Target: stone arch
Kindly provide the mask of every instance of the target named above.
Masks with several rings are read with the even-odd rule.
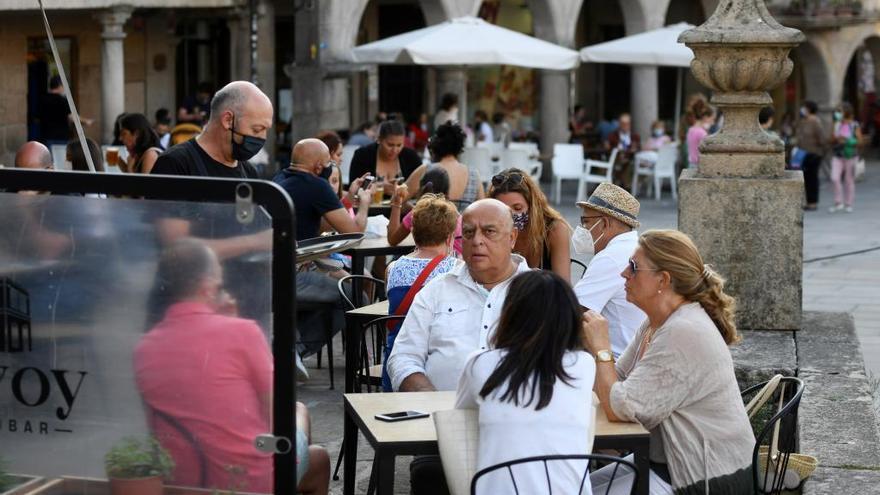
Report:
[[[835,94],[834,87],[842,87],[842,76],[840,85],[835,85],[833,72],[821,50],[813,41],[807,41],[792,50],[796,60],[796,69],[802,72],[804,84],[804,98],[815,101],[824,110],[834,104],[834,100],[839,97]]]

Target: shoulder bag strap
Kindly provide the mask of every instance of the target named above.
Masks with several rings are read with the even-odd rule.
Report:
[[[447,256],[443,255],[438,255],[430,261],[420,273],[407,292],[402,301],[395,311],[394,316],[402,316],[406,314],[416,295],[421,289],[427,279],[434,270],[443,260]],[[395,322],[390,321],[385,325],[389,330],[395,326]]]

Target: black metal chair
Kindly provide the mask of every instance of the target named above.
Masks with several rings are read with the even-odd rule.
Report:
[[[583,278],[584,275],[587,269],[587,265],[580,261],[575,259],[571,259],[571,264],[579,266],[582,270],[581,275],[578,279]],[[574,280],[573,278],[573,282],[574,284]]]
[[[339,293],[348,306],[349,310],[358,308],[348,295],[354,291],[345,291],[346,283],[353,287],[353,281],[360,281],[361,286],[361,290],[365,290],[367,298],[364,305],[368,305],[385,299],[385,281],[366,275],[349,275],[340,279],[337,283]],[[373,285],[364,288],[364,281]]]
[[[160,421],[164,422],[177,432],[182,439],[190,446],[197,462],[199,471],[198,478],[198,488],[206,488],[208,483],[207,460],[204,450],[195,435],[191,432],[173,417],[144,403],[148,418],[150,414],[154,418],[150,424],[151,433],[156,431],[155,422]]]
[[[366,384],[368,392],[372,392],[372,386],[381,387],[381,369],[384,360],[379,357],[384,354],[385,338],[388,323],[402,322],[406,316],[390,315],[376,318],[368,322],[363,325],[361,334],[363,337],[361,343],[361,356],[357,379],[358,391],[360,384]],[[373,332],[373,354],[374,358],[371,360],[368,350],[366,337],[369,332]],[[377,347],[375,344],[379,340],[375,337],[380,333],[382,336],[382,345]]]
[[[563,495],[582,493],[585,486],[590,485],[590,466],[602,463],[604,467],[609,467],[612,471],[607,488],[602,491],[593,491],[593,495],[609,495],[618,475],[627,474],[631,472],[640,475],[647,475],[647,473],[638,473],[635,464],[630,461],[617,457],[598,454],[580,455],[557,455],[537,456],[514,460],[494,465],[478,471],[474,476],[471,482],[471,495],[477,495],[478,483],[482,477],[490,473],[501,470],[506,470],[510,480],[510,487],[496,493],[506,493],[521,494],[515,476],[513,466],[533,463],[542,465],[547,486],[547,495],[552,495],[551,477],[548,462],[575,461],[580,460],[585,461],[586,466],[582,475],[578,491],[567,492]],[[635,494],[635,475],[632,480],[630,495]],[[627,467],[629,471],[621,472],[621,466]],[[542,495],[529,493],[529,495]]]
[[[795,377],[782,377],[776,389],[767,397],[762,405],[756,405],[756,409],[751,418],[752,426],[755,431],[756,442],[753,452],[753,482],[756,493],[777,495],[795,488],[790,486],[792,473],[788,472],[790,456],[797,451],[797,418],[800,401],[805,387],[803,381]],[[764,382],[753,386],[742,392],[744,400],[760,393],[768,382]]]

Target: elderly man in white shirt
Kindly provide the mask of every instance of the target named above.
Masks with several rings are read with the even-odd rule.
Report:
[[[394,391],[415,391],[456,390],[458,382],[468,356],[475,350],[487,348],[489,339],[497,325],[510,281],[517,273],[530,270],[522,256],[511,254],[517,234],[509,207],[497,200],[485,199],[472,203],[462,214],[463,256],[465,263],[427,284],[416,296],[398,335],[392,352],[388,360],[388,369]]]
[[[469,355],[476,350],[488,348],[490,337],[495,331],[511,280],[516,274],[530,270],[525,259],[512,253],[517,237],[509,207],[496,199],[484,199],[472,203],[462,214],[462,252],[465,263],[431,281],[416,295],[404,321],[386,365],[394,391],[409,392],[455,390]],[[416,456],[410,467],[411,492],[420,495],[449,495],[439,456]]]
[[[573,235],[574,249],[579,254],[594,255],[580,281],[575,285],[574,290],[582,307],[599,312],[608,320],[612,349],[608,350],[615,360],[621,355],[646,317],[642,311],[626,299],[625,280],[621,275],[638,245],[638,235],[635,229],[640,225],[637,218],[640,207],[639,202],[624,189],[609,183],[602,183],[586,201],[575,203],[583,209],[579,224]],[[603,355],[596,358],[603,359]]]

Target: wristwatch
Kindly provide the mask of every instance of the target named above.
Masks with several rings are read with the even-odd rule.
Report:
[[[608,350],[601,350],[596,353],[595,358],[597,362],[609,362],[614,363],[613,354]]]

